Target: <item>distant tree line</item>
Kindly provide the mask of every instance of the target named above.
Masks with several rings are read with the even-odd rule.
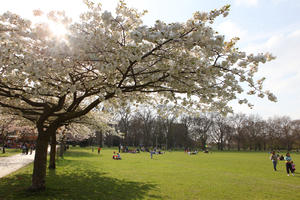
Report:
[[[280,150],[300,150],[300,120],[293,120],[289,117],[285,116],[278,116],[267,119],[264,119],[257,115],[248,115],[240,113],[227,116],[226,117],[218,113],[203,113],[196,115],[181,114],[177,115],[172,111],[165,111],[164,115],[159,115],[155,108],[145,107],[142,109],[131,110],[124,106],[120,110],[116,111],[114,123],[110,124],[111,128],[99,130],[96,127],[88,133],[85,129],[79,129],[76,134],[73,130],[68,135],[66,140],[67,144],[84,146],[97,145],[101,146],[105,145],[110,147],[120,145],[134,147],[138,147],[142,146],[152,148],[156,147],[166,149],[186,148],[203,150],[207,148],[220,150],[257,151]],[[4,120],[0,128],[0,136],[1,146],[4,147],[5,139],[11,128],[12,121]],[[18,129],[20,133],[27,133],[22,125],[13,131]]]
[[[195,148],[199,149],[212,148],[220,150],[236,150],[265,151],[275,149],[281,150],[284,149],[289,151],[293,149],[300,149],[300,120],[293,120],[287,116],[273,117],[266,120],[256,115],[236,114],[225,117],[217,113],[205,113],[194,116],[185,115],[183,116],[176,116],[171,114],[164,117],[154,114],[153,110],[149,109],[143,109],[135,112],[121,111],[119,113],[117,123],[115,127],[121,135],[108,134],[104,134],[104,143],[109,146],[112,146],[120,144],[128,146],[136,146],[155,147],[167,149],[182,148]]]

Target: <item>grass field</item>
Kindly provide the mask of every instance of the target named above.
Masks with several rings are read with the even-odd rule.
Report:
[[[209,154],[188,155],[182,152],[168,152],[163,155],[154,155],[154,159],[150,159],[150,153],[130,154],[122,154],[122,160],[112,160],[112,149],[103,150],[99,157],[96,151],[92,153],[90,149],[73,148],[67,152],[63,160],[59,160],[56,171],[47,171],[47,190],[39,193],[30,193],[25,190],[30,185],[32,169],[31,165],[7,177],[0,179],[0,199],[34,199],[38,200],[49,199],[88,199],[115,200],[160,199],[188,200],[201,199],[206,200],[237,199],[242,200],[247,199],[300,200],[300,172],[294,176],[287,177],[283,162],[279,163],[277,172],[273,171],[271,162],[267,153],[216,152]],[[300,162],[300,154],[291,154],[296,164]]]
[[[21,153],[22,151],[19,149],[11,149],[5,148],[6,153],[3,154],[2,151],[2,147],[0,150],[0,157],[6,157]]]

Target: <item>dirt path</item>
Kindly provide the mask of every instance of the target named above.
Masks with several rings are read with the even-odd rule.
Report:
[[[1,178],[23,167],[32,162],[33,162],[34,158],[34,153],[33,151],[32,155],[18,154],[13,156],[5,157],[0,157],[0,178]]]

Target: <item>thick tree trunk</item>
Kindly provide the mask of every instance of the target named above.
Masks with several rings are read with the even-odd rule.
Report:
[[[60,143],[60,157],[63,158],[63,155],[65,151],[65,145],[64,142],[65,144],[64,138],[65,140],[65,135],[63,135]]]
[[[56,164],[55,160],[56,156],[56,145],[57,143],[56,138],[56,134],[52,134],[51,139],[51,146],[50,155],[50,159],[48,168],[50,169],[54,169],[56,168]]]
[[[103,134],[101,130],[100,135],[100,144],[98,145],[101,145],[102,148],[104,145]]]
[[[37,140],[37,143],[35,155],[33,172],[32,179],[32,184],[30,188],[28,188],[32,191],[37,191],[44,190],[45,188],[46,169],[47,159],[47,150],[48,146],[49,138],[50,137],[48,133],[42,132],[44,133],[39,133]]]
[[[5,151],[5,145],[4,138],[1,140],[3,141],[2,146],[2,152],[4,155]]]
[[[64,150],[65,146],[64,148],[64,143],[65,142],[61,141],[60,148],[60,157],[63,158]]]
[[[4,155],[5,151],[5,137],[3,131],[2,133],[2,152]]]
[[[168,150],[168,139],[166,137],[166,150]]]
[[[220,146],[220,150],[223,151],[224,147],[223,141],[221,139]]]

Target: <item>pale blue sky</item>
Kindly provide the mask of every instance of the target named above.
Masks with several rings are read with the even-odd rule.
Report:
[[[293,119],[300,119],[300,62],[298,58],[300,54],[300,0],[183,0],[127,0],[127,4],[140,10],[146,9],[150,12],[143,18],[146,24],[151,25],[155,20],[159,19],[167,22],[184,21],[191,17],[195,11],[208,11],[215,8],[219,8],[226,4],[231,4],[231,10],[228,17],[218,19],[213,27],[228,38],[235,36],[242,38],[238,44],[242,49],[248,52],[264,52],[268,51],[277,56],[276,60],[261,66],[258,75],[266,77],[265,88],[271,90],[278,98],[278,103],[273,103],[264,99],[254,98],[249,99],[255,104],[254,109],[250,110],[245,106],[240,106],[234,103],[232,105],[236,112],[243,112],[249,114],[258,114],[266,118],[276,115],[280,116],[285,115],[289,116]],[[80,0],[1,0],[0,14],[7,10],[18,13],[28,18],[32,16],[32,9],[39,9],[47,11],[52,10],[64,10],[75,19],[78,14],[84,10],[84,6]],[[113,9],[118,1],[116,0],[99,0],[103,5],[104,9]]]

